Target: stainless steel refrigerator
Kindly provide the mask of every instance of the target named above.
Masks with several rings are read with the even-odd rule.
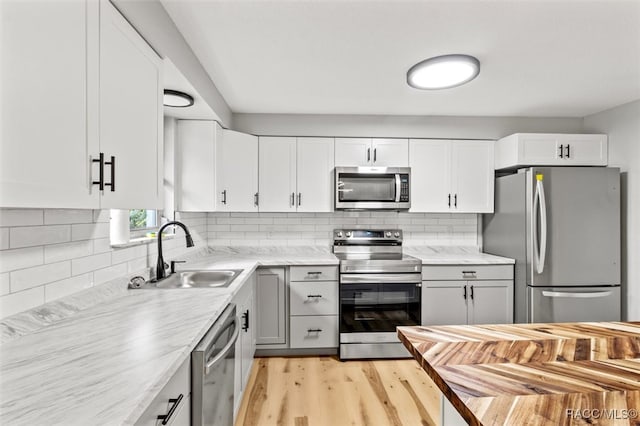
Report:
[[[495,184],[495,213],[483,215],[483,243],[485,252],[516,259],[515,271],[514,306],[515,322],[619,321],[621,314],[620,276],[620,174],[618,168],[598,167],[530,167],[506,176],[497,177]]]

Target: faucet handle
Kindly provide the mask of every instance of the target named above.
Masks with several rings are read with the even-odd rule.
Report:
[[[178,261],[172,260],[174,261],[170,261],[170,272],[171,274],[175,273],[175,265],[178,263],[186,263],[186,261]]]

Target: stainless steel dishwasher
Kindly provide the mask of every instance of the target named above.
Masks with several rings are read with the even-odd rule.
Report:
[[[228,426],[233,426],[235,362],[235,345],[239,332],[238,322],[235,305],[230,304],[223,312],[193,351],[191,356],[192,374],[192,425],[197,426],[203,425]]]

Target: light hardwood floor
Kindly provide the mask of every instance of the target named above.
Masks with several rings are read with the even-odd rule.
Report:
[[[335,357],[322,357],[279,357],[259,358],[255,360],[247,388],[237,417],[236,426],[257,426],[280,425],[305,426],[378,425],[439,425],[439,390],[415,360],[340,361]]]

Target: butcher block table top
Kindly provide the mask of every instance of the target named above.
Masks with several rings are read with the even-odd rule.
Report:
[[[585,323],[479,325],[471,326],[398,327],[398,334],[401,340],[463,418],[471,425],[567,425],[587,424],[610,425],[640,425],[640,322],[611,322]]]

